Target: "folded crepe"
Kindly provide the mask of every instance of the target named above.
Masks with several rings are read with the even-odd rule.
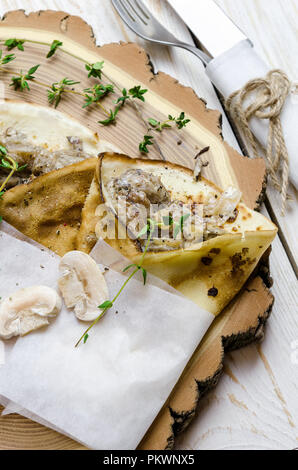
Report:
[[[51,108],[21,101],[5,100],[0,104],[0,144],[6,147],[8,154],[18,163],[21,170],[15,173],[8,183],[7,189],[21,183],[28,182],[32,178],[86,159],[97,156],[101,152],[108,151],[119,151],[115,146],[99,138],[97,134],[68,115]],[[2,167],[0,171],[0,184],[5,180],[9,170]]]
[[[4,220],[29,237],[47,247],[61,256],[76,248],[76,240],[80,227],[82,211],[94,174],[97,158],[91,158],[38,177],[30,183],[19,185],[5,192],[0,202],[0,213]]]
[[[157,221],[157,214],[167,226],[159,228],[159,234],[151,242],[145,257],[143,266],[151,273],[165,281],[203,308],[217,316],[242,287],[257,265],[260,259],[272,242],[277,232],[276,226],[261,214],[250,209],[241,202],[241,193],[230,187],[224,192],[202,177],[196,181],[191,170],[171,163],[158,161],[133,159],[124,155],[106,152],[101,155],[96,166],[96,172],[82,212],[81,226],[77,236],[76,248],[89,253],[99,237],[104,238],[107,243],[136,264],[140,261],[145,245],[136,234],[146,222],[148,215],[146,211],[136,230],[130,228],[130,224],[133,220],[132,214],[141,212],[141,207],[149,203],[158,203],[161,207],[153,215]],[[175,212],[182,204],[189,208],[188,212],[203,224],[186,236],[174,232],[178,222],[173,222]],[[119,205],[119,196],[123,196],[129,202],[124,217],[122,209]],[[115,230],[108,231],[107,226],[113,221]],[[160,236],[160,232],[167,228],[167,237]],[[199,214],[195,213],[194,205],[199,209]],[[184,215],[184,220],[194,218]],[[107,209],[103,211],[101,204]]]
[[[89,253],[99,238],[103,238],[106,242],[134,263],[139,263],[146,241],[137,237],[137,233],[147,222],[148,212],[134,230],[118,211],[117,200],[119,195],[127,196],[128,210],[132,213],[142,205],[147,208],[149,202],[157,203],[158,208],[152,217],[161,216],[161,220],[169,219],[166,227],[160,226],[159,231],[150,243],[143,265],[148,271],[166,282],[203,308],[217,316],[242,287],[257,265],[260,259],[272,242],[277,232],[276,226],[262,215],[246,207],[240,200],[239,191],[230,188],[224,192],[202,177],[195,182],[192,171],[175,164],[158,161],[133,159],[124,155],[105,152],[98,158],[91,158],[35,178],[31,183],[16,186],[5,193],[0,203],[0,213],[4,219],[26,235],[49,248],[61,256],[71,250],[76,249]],[[202,220],[202,226],[184,237],[184,226],[178,235],[174,233],[176,222],[169,226],[169,221],[181,204],[190,212],[194,211],[196,219]],[[116,225],[110,237],[107,227],[110,223]],[[204,211],[196,215],[194,207]],[[164,229],[168,230],[167,236],[163,236]]]
[[[76,237],[80,226],[82,209],[93,178],[97,155],[102,151],[111,150],[117,150],[114,145],[100,139],[97,134],[68,115],[55,109],[26,102],[11,100],[4,100],[0,107],[0,144],[6,147],[8,153],[18,164],[21,170],[16,172],[9,181],[6,189],[12,188],[4,194],[3,198],[0,202],[0,214],[6,221],[31,238],[43,244],[60,255],[76,247]],[[0,171],[0,185],[6,178],[10,170],[2,167]]]

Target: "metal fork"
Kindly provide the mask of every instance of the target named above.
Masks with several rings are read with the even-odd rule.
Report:
[[[163,45],[180,47],[185,49],[194,54],[206,65],[210,62],[211,58],[206,54],[192,45],[179,41],[153,17],[151,13],[141,0],[112,0],[113,5],[126,25],[139,36],[146,40]]]

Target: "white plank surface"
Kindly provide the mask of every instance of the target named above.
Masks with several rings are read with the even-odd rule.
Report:
[[[297,286],[295,277],[287,255],[279,238],[274,243],[271,261],[271,269],[275,284],[273,290],[276,300],[272,316],[268,324],[264,343],[260,346],[254,345],[227,355],[226,372],[216,389],[203,399],[200,405],[199,414],[190,427],[177,441],[177,449],[290,449],[298,446],[298,322],[295,290]],[[284,68],[293,79],[298,78],[297,44],[298,0],[217,0],[218,4],[223,7],[251,38],[259,51],[272,66]],[[89,0],[85,2],[78,0],[1,0],[0,5],[0,15],[9,10],[21,8],[29,11],[50,8],[82,16],[93,28],[99,44],[122,40],[135,40],[143,45],[122,23],[115,13],[109,0]],[[192,86],[198,94],[208,101],[209,108],[221,108],[199,60],[185,51],[145,44],[156,69],[162,70],[178,78],[182,83]],[[146,0],[148,4],[163,23],[181,39],[192,41],[188,31],[164,0]],[[294,258],[297,229],[294,224],[297,220],[297,205],[284,219],[280,219],[278,198],[270,192],[269,197],[272,208],[282,227],[283,235]],[[223,135],[236,148],[237,143],[225,119]]]

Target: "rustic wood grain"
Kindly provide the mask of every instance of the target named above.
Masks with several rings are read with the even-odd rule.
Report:
[[[193,168],[195,156],[200,149],[209,146],[208,158],[209,164],[203,175],[224,189],[231,184],[238,187],[242,192],[245,203],[252,208],[256,207],[264,182],[265,166],[262,159],[251,160],[240,156],[226,143],[222,143],[220,115],[217,111],[207,109],[205,103],[197,97],[192,89],[181,85],[173,78],[161,72],[153,76],[148,56],[137,45],[128,43],[105,45],[97,50],[90,36],[92,32],[79,17],[69,17],[63,12],[45,12],[35,13],[25,18],[21,10],[7,14],[1,26],[0,37],[4,38],[12,34],[15,27],[21,27],[26,20],[26,26],[30,31],[26,37],[34,40],[41,35],[40,28],[50,31],[48,36],[44,33],[43,41],[48,37],[49,43],[54,36],[64,40],[64,49],[85,58],[89,47],[90,58],[85,59],[92,61],[105,59],[105,72],[121,87],[129,88],[135,83],[140,83],[150,91],[146,95],[146,105],[138,105],[145,119],[152,116],[159,120],[165,120],[168,114],[178,115],[183,109],[192,120],[181,134],[175,128],[160,135],[159,144],[162,156],[155,147],[150,152],[150,158],[163,158],[168,161],[177,162]],[[90,109],[82,109],[82,98],[72,95],[61,102],[58,108],[84,122],[101,137],[117,145],[123,152],[132,156],[138,156],[138,144],[147,130],[142,121],[136,118],[134,109],[127,105],[119,115],[116,132],[113,126],[99,127],[97,121],[106,117],[100,112],[94,111],[90,119]],[[61,69],[64,75],[80,82],[81,90],[90,86],[83,62],[69,54],[57,54],[50,61],[44,58],[49,47],[30,43],[8,69],[17,70],[19,66],[27,69],[34,64],[41,63],[40,67],[36,75],[40,81],[50,84],[61,79]],[[11,74],[2,74],[2,80],[6,84],[5,97],[9,99],[23,99],[41,104],[47,104],[46,90],[37,86],[32,86],[31,92],[16,93],[9,85]],[[105,99],[107,110],[113,107],[113,97]],[[77,36],[79,31],[81,48],[72,42]],[[181,146],[177,144],[183,136]]]

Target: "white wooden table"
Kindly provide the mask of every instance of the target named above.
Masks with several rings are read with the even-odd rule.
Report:
[[[271,272],[275,282],[273,289],[275,304],[272,315],[268,323],[264,342],[260,345],[253,345],[227,355],[225,362],[225,373],[216,389],[202,400],[199,407],[199,414],[188,429],[177,441],[176,449],[292,449],[298,446],[298,321],[296,276],[298,219],[297,196],[292,189],[294,200],[285,218],[280,217],[280,198],[270,187],[264,212],[268,211],[280,228],[280,233],[274,244],[271,259]],[[143,45],[149,53],[156,70],[162,70],[174,76],[182,83],[190,86],[207,101],[210,108],[221,108],[212,86],[205,75],[200,61],[186,51],[145,44],[125,27],[113,9],[110,0],[13,0],[0,0],[1,17],[6,11],[20,8],[29,11],[44,9],[62,10],[80,16],[93,27],[98,44],[121,41],[135,41]],[[298,0],[231,0],[216,0],[253,41],[258,51],[272,67],[282,67],[293,80],[298,80]],[[163,24],[175,33],[177,37],[192,42],[189,32],[165,0],[146,0],[148,5]],[[223,132],[226,140],[237,149],[238,144],[225,118]]]

